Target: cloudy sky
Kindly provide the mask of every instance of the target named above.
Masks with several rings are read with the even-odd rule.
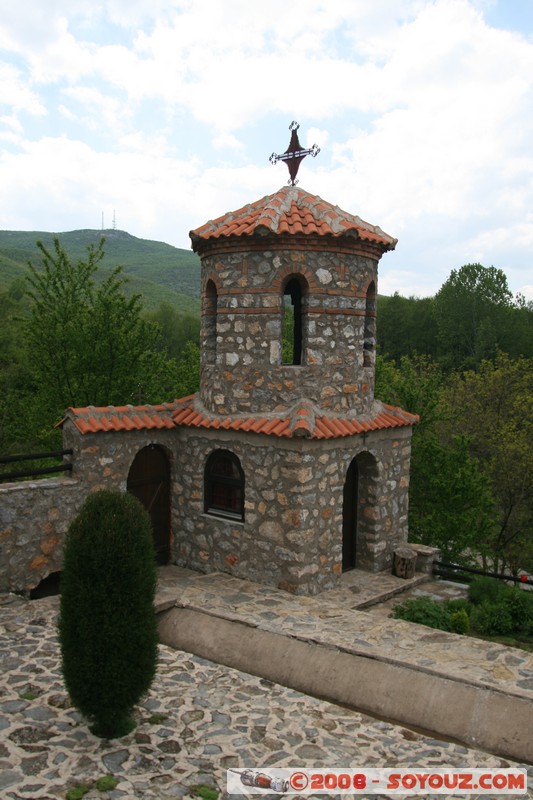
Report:
[[[527,0],[258,0],[0,0],[0,229],[60,231],[113,226],[132,234],[189,248],[189,229],[277,190],[288,181],[285,164],[270,165],[269,154],[286,150],[291,120],[299,121],[301,144],[321,146],[317,159],[306,158],[299,171],[299,186],[378,226],[399,239],[396,252],[384,255],[380,268],[380,293],[424,296],[436,292],[453,269],[473,261],[505,270],[513,293],[520,290],[533,300],[533,2]]]

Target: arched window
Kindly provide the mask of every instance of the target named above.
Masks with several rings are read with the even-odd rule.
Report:
[[[216,285],[212,280],[208,280],[205,291],[203,306],[203,324],[205,355],[207,364],[214,364],[216,360],[217,319],[217,315],[218,297]]]
[[[212,515],[244,521],[244,474],[238,457],[229,451],[220,449],[211,453],[206,463],[204,478],[204,511]]]
[[[373,280],[368,287],[366,295],[365,320],[364,325],[363,360],[364,367],[371,366],[375,363],[376,333],[376,294],[375,283]]]
[[[291,277],[286,283],[283,294],[282,344],[282,363],[288,365],[301,365],[303,360],[303,353],[304,303],[306,292],[306,286],[299,277]]]

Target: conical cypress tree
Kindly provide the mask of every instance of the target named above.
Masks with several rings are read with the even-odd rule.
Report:
[[[146,510],[136,498],[126,493],[102,491],[89,496],[71,525],[66,538],[62,576],[59,632],[64,680],[72,702],[91,723],[91,729],[96,735],[111,738],[124,735],[134,727],[131,715],[134,706],[150,687],[155,674],[157,659],[157,631],[153,602],[156,584],[156,572],[150,520]]]

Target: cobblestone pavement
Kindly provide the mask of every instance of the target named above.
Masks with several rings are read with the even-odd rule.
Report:
[[[449,742],[445,742],[301,694],[297,692],[161,645],[157,676],[151,690],[136,711],[137,729],[121,740],[107,741],[94,737],[67,698],[60,671],[60,658],[56,635],[58,597],[29,602],[8,595],[0,608],[0,800],[63,800],[70,788],[84,783],[91,788],[85,800],[129,799],[159,800],[189,796],[193,785],[202,784],[225,790],[225,770],[229,767],[303,766],[429,768],[445,767],[494,769],[516,765],[504,759]],[[95,789],[96,780],[111,773],[119,780],[115,790],[104,792]],[[533,767],[529,768],[529,797],[533,799]]]

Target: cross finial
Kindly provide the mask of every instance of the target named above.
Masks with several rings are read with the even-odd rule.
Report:
[[[269,159],[272,164],[276,164],[280,160],[285,161],[289,170],[290,177],[288,183],[293,186],[297,183],[296,177],[301,161],[308,155],[315,157],[320,152],[320,148],[315,144],[309,149],[302,149],[297,133],[299,125],[296,121],[292,121],[289,127],[291,134],[291,139],[288,148],[281,156],[273,152]]]

